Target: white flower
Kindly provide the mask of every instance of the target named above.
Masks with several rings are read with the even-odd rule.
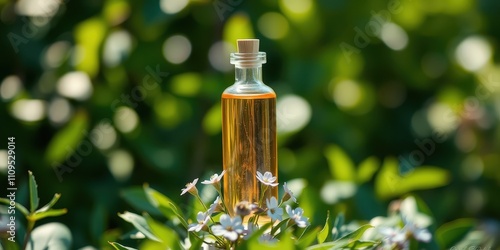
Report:
[[[244,231],[244,227],[243,227],[241,218],[239,217],[232,218],[228,215],[227,214],[223,214],[220,218],[220,225],[213,225],[212,227],[212,231],[214,235],[218,236],[222,236],[231,241],[236,241],[238,238],[239,234],[240,234]]]
[[[267,214],[271,219],[272,221],[281,220],[282,220],[283,210],[282,208],[278,207],[278,203],[276,198],[274,196],[269,200],[270,199],[266,199],[267,209],[268,207]]]
[[[190,224],[188,228],[188,231],[194,231],[198,232],[204,228],[202,227],[205,227],[210,217],[209,216],[207,213],[199,212],[198,211],[197,218],[197,223]]]
[[[185,188],[181,190],[181,195],[183,195],[187,192],[192,193],[190,194],[196,195],[198,194],[198,190],[197,190],[196,186],[195,186],[198,180],[198,178],[196,178],[193,182],[186,184]]]
[[[212,175],[210,178],[210,180],[206,180],[202,182],[201,183],[206,185],[211,184],[213,185],[218,183],[220,182],[222,178],[225,173],[225,171],[224,169],[220,175],[216,174]]]
[[[397,246],[401,249],[407,249],[406,245],[408,245],[406,233],[404,230],[393,228],[395,227],[390,227],[384,226],[386,227],[381,227],[377,230],[384,236],[383,241],[384,242],[383,249],[392,249],[396,246]]]
[[[405,225],[403,229],[404,231],[405,229],[406,234],[411,235],[418,241],[425,242],[429,242],[432,238],[432,234],[425,228],[420,227],[413,222],[408,220],[405,216],[402,216],[403,221]]]
[[[279,185],[279,183],[274,183],[277,179],[277,177],[273,176],[272,177],[272,173],[268,171],[263,174],[265,175],[262,175],[258,170],[257,173],[257,178],[260,182],[264,184],[264,185],[276,187],[275,186]]]
[[[296,204],[297,202],[297,200],[293,193],[287,186],[286,182],[284,182],[283,186],[285,193],[282,200],[285,201],[290,200],[288,199],[292,199]]]
[[[308,218],[303,216],[303,212],[304,212],[302,208],[298,207],[297,208],[293,210],[291,207],[292,206],[287,205],[286,208],[286,210],[291,220],[294,220],[298,227],[304,228],[309,225]]]
[[[217,198],[215,200],[210,206],[207,212],[207,213],[209,216],[213,214],[219,207],[220,209],[220,198],[218,195]]]

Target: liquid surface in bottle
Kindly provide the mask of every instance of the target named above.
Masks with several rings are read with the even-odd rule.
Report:
[[[276,133],[276,95],[273,93],[245,95],[235,95],[224,93],[222,97],[223,161],[223,167],[226,172],[224,176],[224,193],[226,204],[231,213],[234,213],[233,209],[238,202],[243,201],[247,201],[251,203],[258,203],[260,200],[260,183],[256,177],[256,170],[263,174],[268,171],[277,177],[277,156]],[[265,205],[265,200],[274,195],[277,199],[278,191],[277,187],[268,187],[263,199],[264,207]]]

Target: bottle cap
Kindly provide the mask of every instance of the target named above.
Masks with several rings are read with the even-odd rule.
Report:
[[[231,53],[230,62],[238,67],[242,67],[246,68],[253,67],[257,67],[266,62],[266,54],[263,52],[259,52],[259,39],[237,39],[237,53]]]

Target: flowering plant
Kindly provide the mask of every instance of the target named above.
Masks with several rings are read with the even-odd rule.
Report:
[[[410,196],[401,201],[396,202],[388,217],[374,217],[369,224],[360,225],[356,222],[344,225],[342,213],[338,215],[333,225],[329,224],[329,214],[324,226],[311,228],[309,218],[304,216],[304,210],[297,206],[297,198],[284,182],[283,187],[284,193],[278,203],[278,197],[263,198],[257,203],[242,201],[232,208],[226,206],[221,188],[221,180],[225,172],[212,175],[209,180],[202,181],[201,184],[212,186],[218,195],[212,203],[206,204],[201,197],[197,187],[198,178],[187,184],[181,191],[181,196],[188,193],[195,197],[197,204],[192,205],[198,210],[195,219],[185,218],[181,210],[172,200],[146,185],[144,189],[147,197],[151,203],[170,219],[170,223],[163,224],[155,220],[147,214],[143,216],[128,212],[119,215],[124,219],[133,224],[138,231],[131,234],[132,238],[146,238],[146,243],[141,245],[141,249],[155,249],[159,247],[170,249],[254,249],[265,247],[274,247],[278,249],[306,249],[310,250],[325,249],[410,249],[411,245],[417,242],[429,242],[433,235],[426,229],[432,222],[430,217],[418,211],[416,199]],[[256,178],[260,181],[262,195],[268,187],[274,187],[278,185],[276,177],[269,172],[263,173],[257,172]],[[110,242],[117,249],[134,249],[115,242]],[[264,216],[267,220],[261,220]]]

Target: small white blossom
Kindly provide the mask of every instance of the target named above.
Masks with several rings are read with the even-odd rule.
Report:
[[[403,229],[405,230],[406,234],[411,235],[418,241],[425,242],[429,242],[432,238],[432,234],[425,228],[419,226],[415,223],[411,221],[410,221],[404,216],[402,216],[403,221],[405,225]]]
[[[277,179],[277,177],[273,176],[271,172],[268,171],[264,173],[264,175],[258,171],[257,172],[257,179],[262,183],[265,185],[274,187],[280,184],[278,183],[274,183]]]
[[[287,205],[286,207],[286,211],[288,214],[291,220],[294,220],[298,227],[304,228],[309,225],[308,218],[303,216],[303,212],[304,212],[302,208],[298,207],[296,209],[292,209],[291,206]]]
[[[188,227],[188,231],[193,231],[198,232],[204,228],[202,227],[205,227],[210,217],[209,216],[207,213],[199,212],[198,211],[197,218],[197,223],[190,224]]]
[[[224,169],[220,175],[216,174],[212,175],[209,180],[206,180],[200,183],[207,185],[212,184],[210,185],[216,184],[220,182],[222,178],[225,173],[225,171]]]
[[[207,212],[207,213],[209,216],[213,214],[220,206],[220,198],[218,195],[217,198],[215,200],[210,206]]]
[[[408,243],[406,233],[404,230],[393,228],[395,227],[381,227],[377,230],[384,236],[383,241],[383,249],[392,249],[397,246],[400,249],[407,249]]]
[[[271,219],[272,221],[281,220],[282,220],[283,210],[282,208],[278,207],[278,203],[276,198],[274,196],[269,200],[270,199],[266,199],[267,209],[267,214]]]
[[[195,186],[198,180],[198,178],[196,178],[193,182],[186,184],[185,188],[181,190],[181,195],[183,195],[187,192],[192,193],[190,194],[196,195],[198,194],[198,190],[197,190],[196,186]]]
[[[243,233],[244,229],[241,218],[239,217],[232,218],[228,215],[227,214],[223,214],[220,218],[220,225],[213,225],[212,227],[212,231],[214,235],[218,236],[222,236],[231,241],[236,241],[241,233]]]
[[[283,201],[288,201],[286,200],[292,199],[296,204],[297,202],[297,200],[292,191],[287,187],[287,183],[285,182],[284,181],[283,188],[285,192],[284,196],[283,197]]]

